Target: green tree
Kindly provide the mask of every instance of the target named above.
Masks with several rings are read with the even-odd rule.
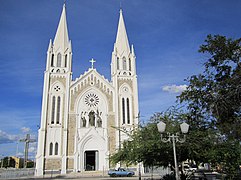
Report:
[[[241,53],[240,39],[235,40],[229,39],[224,36],[216,35],[208,35],[204,45],[200,46],[199,52],[203,53],[208,56],[208,60],[204,64],[204,72],[198,75],[192,76],[187,80],[189,84],[186,91],[183,92],[179,97],[180,102],[187,102],[189,110],[194,116],[204,114],[207,118],[205,119],[212,122],[214,126],[218,128],[223,133],[229,138],[241,140],[241,69],[241,65],[240,61]]]
[[[2,164],[4,168],[11,167],[15,167],[15,160],[11,157],[5,157],[1,160],[3,160],[3,164]]]
[[[186,80],[189,84],[187,88],[178,98],[179,102],[186,104],[188,114],[187,118],[192,125],[197,130],[192,133],[199,133],[199,130],[204,130],[209,133],[205,136],[198,139],[204,142],[206,138],[210,139],[206,146],[201,145],[200,148],[203,149],[199,151],[193,156],[205,162],[210,162],[213,166],[218,165],[223,165],[230,178],[233,179],[241,160],[240,155],[241,149],[240,145],[241,135],[241,62],[240,64],[241,48],[240,44],[241,39],[233,40],[224,36],[216,35],[208,35],[204,45],[200,46],[199,52],[209,56],[204,65],[204,71],[200,74],[192,76]],[[190,138],[189,141],[191,143],[190,148],[193,148],[195,144]]]
[[[111,157],[112,163],[116,163],[120,161],[125,163],[128,167],[129,164],[135,164],[138,162],[143,162],[145,166],[153,167],[154,165],[158,165],[166,167],[170,164],[174,167],[173,156],[173,152],[172,143],[164,143],[161,141],[160,134],[157,129],[157,124],[160,120],[165,121],[170,132],[175,132],[179,131],[179,124],[176,120],[171,120],[171,115],[167,113],[157,113],[152,116],[150,120],[146,125],[142,126],[138,129],[131,135],[129,140],[124,142],[122,148],[115,154]],[[177,144],[177,154],[179,162],[183,161],[187,159],[187,147],[184,142],[184,144]]]
[[[183,118],[190,125],[190,129],[186,139],[185,143],[176,143],[177,158],[179,163],[188,159],[194,161],[197,165],[203,162],[211,164],[214,169],[217,166],[223,166],[225,171],[231,179],[235,179],[235,174],[240,163],[241,148],[239,142],[229,140],[224,136],[209,122],[204,123],[200,116],[198,121],[193,117],[191,113],[184,113],[179,110],[173,108],[164,113],[157,113],[152,116],[146,125],[142,126],[131,135],[129,140],[124,142],[122,148],[115,154],[111,157],[111,161],[116,164],[120,161],[128,166],[131,164],[135,164],[138,162],[143,162],[145,166],[151,167],[156,166],[162,166],[167,167],[169,164],[174,167],[172,143],[165,143],[161,142],[160,134],[157,129],[157,123],[161,120],[167,124],[166,128],[168,132],[173,133],[180,132],[179,125],[183,122]]]

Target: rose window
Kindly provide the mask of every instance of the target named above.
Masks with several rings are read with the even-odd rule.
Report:
[[[95,94],[92,93],[88,94],[85,98],[85,102],[88,106],[92,107],[93,106],[97,106],[99,102],[99,97]]]

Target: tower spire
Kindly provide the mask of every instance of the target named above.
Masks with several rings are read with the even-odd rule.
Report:
[[[117,33],[115,45],[116,48],[118,53],[120,54],[127,53],[127,56],[130,52],[130,50],[129,43],[126,30],[123,16],[122,11],[122,9],[120,9],[120,15],[119,20]]]
[[[68,32],[66,16],[66,10],[65,3],[64,3],[62,12],[59,23],[56,34],[55,36],[53,46],[54,44],[55,49],[59,49],[59,47],[62,52],[63,52],[68,48],[69,42]]]

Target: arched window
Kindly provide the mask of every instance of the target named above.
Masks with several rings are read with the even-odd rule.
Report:
[[[122,116],[123,120],[123,124],[125,124],[125,100],[126,99],[122,98],[122,114],[123,118]]]
[[[129,102],[129,98],[127,98],[127,123],[130,124],[130,109]]]
[[[65,56],[65,67],[67,67],[67,53]]]
[[[61,67],[61,55],[62,54],[58,53],[57,58],[57,67]]]
[[[55,101],[56,99],[54,95],[52,98],[52,109],[51,120],[51,124],[54,124],[55,114]]]
[[[57,113],[56,124],[59,124],[60,120],[60,99],[61,101],[60,96],[58,96],[57,101]]]
[[[127,68],[126,62],[127,64],[126,60],[126,59],[127,58],[123,57],[123,70],[126,70]]]
[[[52,54],[51,61],[51,67],[55,66],[54,65],[54,54]]]
[[[129,71],[131,71],[131,59],[129,59]]]
[[[55,146],[55,155],[58,155],[58,143],[56,141]]]
[[[117,57],[117,70],[119,70],[119,57]]]
[[[51,141],[49,148],[49,155],[53,155],[53,143]]]

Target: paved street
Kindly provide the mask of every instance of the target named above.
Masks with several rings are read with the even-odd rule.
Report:
[[[15,178],[11,178],[11,180],[40,180],[45,179],[62,180],[64,179],[73,180],[79,179],[84,180],[127,180],[129,179],[136,180],[140,178],[138,176],[128,177],[118,177],[100,176],[90,176],[92,175],[86,176],[82,176],[74,174],[70,175],[63,176],[61,175],[56,175],[50,176],[52,175],[47,175],[40,177],[33,177],[35,176],[27,177]],[[147,174],[149,175],[143,175],[141,179],[144,180],[149,180],[151,179],[151,175]],[[153,179],[158,180],[156,179],[160,179],[160,176],[153,176]]]
[[[84,180],[126,180],[130,179],[135,180],[139,179],[138,176],[130,177],[97,177],[99,176],[91,177],[72,177],[74,176],[70,177],[67,176],[63,177],[51,177],[47,176],[49,177],[27,177],[27,178],[25,177],[13,179],[10,180],[40,180],[45,179],[62,180],[64,179],[73,180],[79,179]],[[140,179],[145,180],[151,179],[151,177],[143,177]],[[158,179],[157,176],[156,178],[152,178],[154,179]]]
[[[96,180],[126,180],[131,179],[135,180],[139,179],[138,174],[138,172],[137,171],[134,177],[109,177],[107,174],[107,172],[96,172],[74,173],[70,173],[66,175],[64,175],[53,173],[51,175],[50,171],[49,173],[42,176],[37,177],[33,175],[34,173],[34,169],[0,169],[0,180],[4,180],[8,179],[15,180],[32,180],[51,179],[57,180],[68,179],[72,180],[70,179],[93,180],[91,179]],[[152,175],[151,173],[145,173],[147,174],[142,174],[142,180],[147,180],[152,178],[155,179],[160,179],[160,175],[156,174]]]

